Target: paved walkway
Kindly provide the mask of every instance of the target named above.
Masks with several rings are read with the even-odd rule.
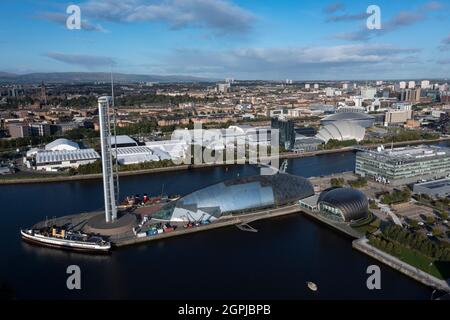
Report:
[[[409,276],[426,285],[448,292],[450,292],[450,287],[447,281],[437,278],[413,266],[404,262],[397,258],[370,245],[368,239],[364,237],[364,238],[356,240],[352,243],[353,247],[370,256]]]

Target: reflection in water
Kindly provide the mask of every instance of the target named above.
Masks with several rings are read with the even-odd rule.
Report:
[[[101,299],[105,298],[168,299],[276,299],[351,298],[384,299],[393,298],[429,299],[431,290],[387,267],[382,266],[383,290],[379,292],[369,292],[365,284],[367,266],[377,262],[351,249],[351,242],[341,235],[300,215],[261,221],[251,224],[260,232],[256,233],[243,232],[234,227],[220,229],[114,250],[110,256],[89,255],[34,246],[20,241],[19,228],[30,226],[44,218],[91,211],[103,207],[103,197],[101,180],[42,184],[0,186],[1,223],[0,242],[7,245],[2,247],[2,260],[8,263],[0,263],[0,280],[4,279],[13,289],[18,298],[30,298]],[[223,167],[126,177],[121,178],[121,196],[146,193],[150,195],[159,195],[163,184],[165,193],[185,195],[201,188],[226,180],[258,174],[259,170],[256,166]],[[355,159],[353,152],[305,158],[290,159],[287,173],[308,177],[353,170]],[[66,287],[66,268],[71,264],[79,265],[82,271],[82,290],[78,292],[69,292]],[[320,286],[320,294],[312,296],[304,282],[312,280]]]
[[[23,251],[27,254],[31,254],[35,256],[40,259],[44,258],[57,259],[76,259],[84,262],[88,262],[97,261],[95,262],[108,261],[110,258],[110,254],[93,254],[76,252],[76,251],[63,250],[56,248],[52,248],[40,246],[36,244],[31,243],[24,241],[19,242]]]

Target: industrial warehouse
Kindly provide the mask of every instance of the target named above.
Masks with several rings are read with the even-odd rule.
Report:
[[[28,151],[24,161],[28,168],[33,168],[37,170],[50,171],[54,171],[72,168],[76,168],[80,166],[92,163],[100,159],[100,155],[93,148],[81,149],[77,143],[66,139],[58,139],[46,145],[44,149],[32,149]]]

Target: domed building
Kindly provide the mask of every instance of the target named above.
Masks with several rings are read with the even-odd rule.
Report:
[[[314,195],[314,189],[311,183],[303,177],[291,175],[283,173],[267,176],[256,176],[241,178],[216,184],[194,192],[181,198],[178,201],[168,204],[152,215],[152,219],[164,221],[180,222],[213,221],[225,216],[244,214],[251,211],[282,206],[297,202],[300,200]]]
[[[340,112],[327,116],[321,120],[321,125],[326,126],[324,125],[330,124],[334,122],[341,121],[347,121],[355,124],[360,126],[364,128],[368,128],[374,126],[375,118],[369,114],[357,112]]]
[[[356,189],[350,188],[330,188],[321,193],[318,199],[318,206],[319,212],[325,215],[330,219],[342,222],[350,222],[366,218],[368,215],[368,200],[364,193]]]
[[[331,122],[323,126],[319,131],[315,137],[327,143],[330,140],[336,140],[340,141],[351,140],[355,140],[359,142],[363,140],[365,136],[365,128],[355,123],[347,121],[334,121],[336,122]]]

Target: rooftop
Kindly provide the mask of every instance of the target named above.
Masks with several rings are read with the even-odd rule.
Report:
[[[116,136],[111,136],[111,145],[115,145],[117,140],[117,145],[122,145],[126,144],[138,145],[136,141],[130,137],[126,135],[120,135]]]
[[[419,186],[433,190],[436,189],[445,188],[449,188],[450,190],[450,179],[439,179],[441,180],[430,181],[416,184],[416,186]]]
[[[407,147],[389,149],[379,148],[376,151],[372,150],[361,151],[357,154],[372,157],[378,160],[383,161],[395,162],[406,161],[419,161],[424,159],[446,158],[450,157],[450,148],[437,146],[419,145],[421,146]]]
[[[36,154],[36,164],[39,165],[39,164],[52,163],[66,161],[77,161],[95,159],[100,159],[100,155],[93,149],[82,149],[80,150],[75,150],[53,151],[41,151]]]

